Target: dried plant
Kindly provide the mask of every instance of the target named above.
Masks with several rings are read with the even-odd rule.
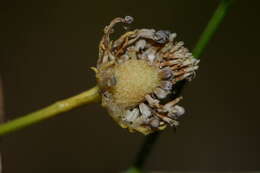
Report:
[[[125,23],[129,24],[133,21],[133,17],[127,16],[124,18],[115,18],[104,30],[104,35],[100,43],[99,50],[99,56],[97,68],[93,68],[95,71],[102,98],[102,105],[106,108],[113,119],[123,128],[128,128],[131,132],[136,131],[140,132],[146,135],[156,131],[165,129],[168,125],[176,127],[178,123],[177,119],[184,114],[184,108],[177,105],[181,97],[171,99],[175,89],[175,85],[178,81],[185,80],[190,80],[194,77],[196,68],[197,70],[199,60],[194,58],[187,48],[182,45],[185,43],[175,41],[176,33],[172,33],[168,31],[161,30],[157,31],[153,29],[138,29],[124,33],[120,38],[114,41],[110,39],[110,34],[112,34],[114,25],[118,23]]]

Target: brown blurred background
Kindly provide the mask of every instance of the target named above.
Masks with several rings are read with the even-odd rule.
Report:
[[[4,86],[6,119],[10,120],[43,107],[57,100],[71,96],[87,89],[95,85],[94,73],[90,70],[90,66],[95,66],[98,52],[98,45],[104,26],[108,24],[113,17],[130,15],[135,17],[135,21],[131,28],[143,28],[168,29],[178,33],[178,40],[184,40],[188,48],[193,48],[200,34],[211,16],[219,1],[215,0],[166,0],[162,1],[140,0],[123,1],[118,0],[106,1],[99,0],[93,1],[71,1],[67,0],[59,1],[1,1],[0,69]],[[184,99],[181,104],[186,108],[187,112],[175,134],[172,129],[167,129],[162,135],[146,165],[148,170],[202,171],[247,171],[260,169],[260,140],[259,85],[260,81],[258,75],[260,71],[259,42],[259,16],[258,12],[260,1],[237,1],[230,11],[213,39],[204,53],[196,79],[183,92]],[[68,173],[105,172],[114,173],[129,167],[144,137],[142,135],[129,133],[116,125],[100,105],[92,104],[61,115],[52,119],[11,134],[2,139],[1,148],[5,173],[55,173],[59,172]]]

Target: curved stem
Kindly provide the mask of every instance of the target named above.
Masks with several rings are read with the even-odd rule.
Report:
[[[214,13],[200,37],[193,51],[193,56],[198,59],[202,54],[209,42],[212,38],[214,34],[217,30],[219,26],[226,14],[231,4],[232,0],[222,0],[217,8]],[[155,133],[146,137],[141,147],[139,152],[137,154],[135,162],[134,162],[132,167],[127,170],[126,173],[142,173],[142,170],[147,159],[151,153],[152,150],[160,134],[161,133]],[[176,96],[180,95],[182,90],[186,83],[185,81],[178,84],[178,91],[176,92]]]
[[[12,120],[8,122],[1,125],[0,126],[0,136],[2,136],[20,129],[31,125],[41,121],[52,117],[64,112],[66,112],[77,107],[93,102],[98,101],[100,98],[99,92],[99,88],[96,86],[84,92],[66,99],[57,102],[49,106],[39,110],[35,112],[30,113],[14,120]]]

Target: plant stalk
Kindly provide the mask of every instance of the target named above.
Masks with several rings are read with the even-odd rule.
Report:
[[[99,89],[97,86],[88,90],[77,95],[57,102],[51,105],[34,112],[28,114],[16,119],[0,125],[0,136],[2,136],[21,129],[36,123],[50,118],[62,113],[83,105],[100,100]]]
[[[204,30],[201,35],[195,47],[192,52],[194,57],[198,59],[201,56],[205,49],[208,44],[216,32],[227,13],[233,1],[234,0],[222,0],[212,16]]]

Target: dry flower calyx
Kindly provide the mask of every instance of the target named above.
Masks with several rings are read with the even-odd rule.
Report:
[[[102,100],[102,104],[108,111],[111,117],[122,127],[127,128],[132,132],[137,131],[146,135],[155,131],[162,130],[169,126],[178,126],[178,118],[185,113],[184,108],[176,104],[181,100],[181,96],[172,100],[168,100],[175,90],[175,85],[178,81],[185,80],[191,80],[194,76],[197,69],[199,61],[194,58],[187,48],[183,47],[184,43],[175,41],[176,34],[168,31],[161,30],[157,31],[153,29],[138,29],[124,33],[115,41],[110,39],[110,34],[113,33],[113,28],[116,23],[124,23],[128,24],[133,21],[133,17],[127,16],[124,18],[116,18],[104,29],[104,33],[99,46],[99,58],[95,70],[98,84],[101,90]]]

